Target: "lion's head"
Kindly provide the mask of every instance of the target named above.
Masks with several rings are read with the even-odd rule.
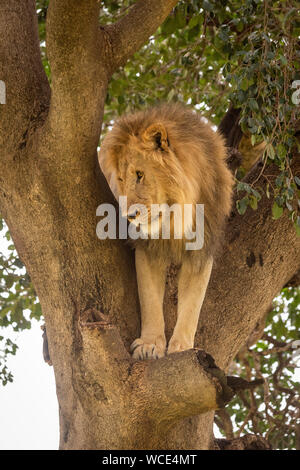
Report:
[[[173,104],[160,106],[121,117],[104,139],[99,154],[100,166],[116,198],[127,195],[127,207],[134,206],[132,212],[122,213],[132,221],[138,216],[140,224],[150,216],[151,205],[156,204],[204,204],[209,224],[208,230],[212,230],[215,223],[220,227],[220,217],[224,219],[229,212],[232,178],[226,166],[226,152],[222,137],[211,129],[210,125],[199,117],[196,113],[181,105]],[[139,205],[146,207],[146,213],[140,213]]]

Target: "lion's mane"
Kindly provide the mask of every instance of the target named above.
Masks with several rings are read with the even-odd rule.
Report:
[[[123,116],[116,121],[112,129],[105,137],[99,155],[100,167],[110,185],[113,174],[117,173],[120,159],[128,158],[128,147],[133,147],[150,161],[159,167],[162,176],[160,180],[169,196],[168,204],[176,202],[189,204],[193,203],[204,204],[205,218],[205,224],[204,228],[205,238],[204,246],[199,252],[189,251],[185,253],[184,240],[139,240],[134,243],[143,243],[149,249],[156,250],[159,256],[165,257],[167,252],[172,253],[173,257],[172,261],[180,263],[183,256],[192,257],[197,266],[205,256],[215,255],[221,240],[225,221],[230,212],[233,181],[233,177],[226,164],[227,152],[223,138],[219,133],[214,131],[209,123],[192,110],[180,104],[164,104],[145,110]],[[166,132],[164,148],[156,149],[154,138],[156,130],[160,133],[162,128]],[[194,258],[198,257],[199,262]]]

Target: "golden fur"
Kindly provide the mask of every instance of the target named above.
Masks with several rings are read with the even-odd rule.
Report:
[[[214,256],[220,240],[225,219],[230,213],[233,178],[226,164],[226,150],[223,139],[219,133],[212,130],[211,125],[194,112],[181,104],[164,104],[145,111],[141,111],[121,117],[104,139],[99,155],[100,166],[115,196],[127,195],[129,204],[142,203],[150,207],[150,203],[187,204],[204,204],[204,247],[197,251],[185,251],[185,240],[152,240],[135,240],[133,245],[143,244],[144,248],[152,251],[158,260],[162,258],[179,265],[185,259],[190,261],[196,271],[200,270],[203,263],[208,256]],[[141,170],[144,174],[144,181],[137,186],[133,173]]]
[[[233,179],[226,165],[226,150],[222,137],[212,130],[211,126],[188,108],[177,104],[165,104],[148,110],[135,113],[120,118],[105,138],[99,154],[100,166],[115,196],[127,196],[129,206],[141,203],[147,210],[144,216],[142,210],[137,219],[131,207],[125,214],[142,232],[149,224],[148,218],[151,204],[181,204],[204,204],[204,244],[201,250],[186,250],[185,239],[175,239],[171,218],[171,239],[139,239],[134,242],[137,280],[141,311],[141,335],[130,345],[135,359],[151,359],[163,357],[166,350],[166,342],[163,309],[166,269],[171,262],[179,265],[177,321],[167,348],[168,354],[193,348],[199,315],[209,281],[215,253],[220,240],[224,222],[230,210]],[[194,211],[193,230],[196,228]],[[163,219],[156,219],[163,225]]]

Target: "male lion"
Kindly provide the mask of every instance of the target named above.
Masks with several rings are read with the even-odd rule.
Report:
[[[116,198],[122,195],[127,197],[129,210],[122,215],[139,228],[142,234],[150,234],[152,219],[148,220],[153,204],[164,204],[156,221],[158,227],[153,237],[134,239],[137,280],[141,311],[141,336],[132,343],[131,350],[135,359],[161,358],[165,353],[166,345],[163,311],[163,301],[165,286],[166,269],[172,262],[180,266],[178,285],[178,311],[177,322],[167,348],[167,354],[193,348],[198,319],[211,273],[213,261],[220,239],[225,220],[230,211],[233,180],[232,176],[226,165],[226,150],[223,139],[212,127],[195,113],[181,104],[164,104],[150,109],[121,117],[104,139],[99,155],[100,166]],[[204,204],[204,242],[202,248],[197,250],[186,250],[187,239],[185,234],[179,239],[175,237],[176,225],[184,224],[176,218],[176,210],[171,211],[170,239],[162,239],[163,216],[165,208],[175,204],[181,208],[185,204],[192,205],[192,229],[200,230],[195,223],[195,204]],[[140,211],[141,203],[147,211]]]

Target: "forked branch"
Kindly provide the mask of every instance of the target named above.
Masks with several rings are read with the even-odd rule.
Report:
[[[169,14],[178,2],[178,0],[140,0],[131,8],[128,14],[116,23],[106,26],[105,29],[110,35],[113,55],[113,70],[117,69],[119,66],[124,65],[129,57],[139,49],[156,30]]]

